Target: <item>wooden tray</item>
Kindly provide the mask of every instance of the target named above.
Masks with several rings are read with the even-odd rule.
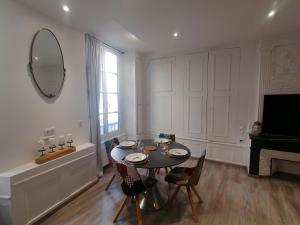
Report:
[[[144,147],[144,150],[149,151],[153,151],[157,150],[157,147],[155,146],[148,146]]]
[[[34,161],[38,164],[42,164],[52,160],[63,156],[67,154],[69,154],[76,151],[76,148],[74,147],[69,147],[67,146],[62,149],[56,148],[55,147],[54,152],[49,152],[49,151],[43,154],[45,155],[39,157]]]

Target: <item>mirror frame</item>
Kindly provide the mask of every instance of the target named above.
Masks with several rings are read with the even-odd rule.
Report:
[[[31,74],[34,82],[36,86],[42,95],[48,98],[53,98],[57,96],[61,91],[65,81],[66,71],[64,64],[64,59],[60,43],[55,35],[50,29],[46,28],[40,28],[35,34],[32,40],[30,48],[30,57],[28,67]],[[35,40],[37,36],[41,31],[45,31],[45,30],[49,32],[55,39],[58,45],[62,59],[63,75],[63,80],[60,85],[58,93],[54,94],[47,94],[42,90],[37,81],[34,74],[33,67],[33,47]]]

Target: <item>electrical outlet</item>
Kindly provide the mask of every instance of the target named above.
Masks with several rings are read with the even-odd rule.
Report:
[[[49,128],[45,128],[43,132],[44,134],[44,136],[50,136],[55,134],[55,127],[51,127]]]
[[[51,130],[49,128],[45,128],[43,132],[44,132],[44,136],[50,136],[51,134]]]
[[[49,135],[55,135],[55,127],[50,127],[52,128],[48,128],[50,129],[50,133],[52,133]]]

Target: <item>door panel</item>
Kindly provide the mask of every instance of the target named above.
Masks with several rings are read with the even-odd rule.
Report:
[[[216,141],[236,143],[238,139],[238,126],[236,118],[237,112],[237,98],[238,94],[237,91],[239,75],[240,53],[239,47],[234,49],[230,49],[211,51],[209,56],[208,95],[208,116],[207,132],[209,140]]]
[[[212,110],[214,120],[213,121],[213,134],[217,137],[227,137],[228,132],[229,128],[229,113],[230,101],[230,97],[226,96],[214,96],[213,105],[213,112]]]
[[[184,112],[185,130],[186,136],[194,138],[206,138],[206,115],[207,93],[207,76],[208,56],[208,52],[198,53],[186,55],[185,60],[185,65],[184,104]]]
[[[189,114],[188,127],[190,132],[195,133],[203,133],[202,124],[203,122],[201,118],[203,117],[203,105],[202,103],[203,97],[189,97],[189,106],[188,111],[189,109]]]
[[[219,91],[230,91],[231,71],[231,63],[232,65],[231,58],[231,54],[224,53],[226,54],[221,54],[215,55],[214,60],[214,70],[215,70],[213,74],[214,78],[214,90]]]
[[[173,118],[174,108],[173,110],[174,102],[173,104],[175,94],[173,86],[174,78],[173,79],[174,62],[174,58],[165,58],[157,59],[150,61],[149,65],[147,69],[147,76],[146,81],[149,85],[150,88],[147,90],[147,102],[146,111],[147,117],[146,128],[148,132],[156,133],[165,132],[171,132],[174,123]]]
[[[166,95],[152,93],[148,110],[149,114],[149,126],[151,130],[159,132],[160,130],[167,131],[171,131],[172,125],[172,96],[165,94]]]
[[[151,89],[152,92],[171,92],[172,90],[172,66],[173,60],[168,58],[164,59],[153,60],[150,64],[149,67],[149,73],[151,77],[150,81]]]

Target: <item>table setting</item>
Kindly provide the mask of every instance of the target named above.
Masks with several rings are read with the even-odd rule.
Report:
[[[158,138],[153,140],[149,139],[135,141],[131,140],[122,141],[116,148],[127,152],[123,152],[124,156],[120,160],[124,162],[132,165],[139,164],[139,165],[143,164],[148,163],[150,159],[150,154],[152,159],[160,157],[161,159],[168,158],[175,158],[180,159],[189,156],[189,150],[182,148],[173,148],[172,141],[168,139],[164,138]],[[174,147],[178,145],[180,143],[175,143]]]
[[[154,139],[128,140],[123,141],[111,151],[111,156],[115,161],[123,163],[128,165],[132,165],[137,168],[142,168],[148,170],[148,176],[155,179],[155,169],[160,168],[170,167],[178,165],[186,161],[190,156],[190,150],[185,146],[177,142],[171,141],[170,139],[162,138],[158,138]],[[162,208],[167,202],[167,198],[166,193],[161,193],[157,185],[155,185],[147,191],[148,195],[152,200],[156,204],[149,204],[147,199],[144,199],[141,201],[140,208],[144,210],[158,210]]]

